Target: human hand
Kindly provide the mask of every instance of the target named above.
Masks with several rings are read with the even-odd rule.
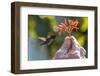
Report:
[[[76,59],[85,58],[86,51],[78,42],[75,38],[74,36],[67,36],[64,41],[63,45],[61,47],[56,53],[53,59]]]

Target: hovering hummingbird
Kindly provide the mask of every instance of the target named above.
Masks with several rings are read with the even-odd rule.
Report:
[[[42,37],[37,38],[43,41],[44,42],[40,43],[41,47],[43,45],[47,45],[51,44],[56,37],[56,35],[52,35],[50,36],[46,37],[48,38]]]

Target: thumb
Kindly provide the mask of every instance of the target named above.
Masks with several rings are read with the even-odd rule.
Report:
[[[81,46],[74,36],[71,36],[72,40],[71,38],[72,42],[72,50],[79,50]]]

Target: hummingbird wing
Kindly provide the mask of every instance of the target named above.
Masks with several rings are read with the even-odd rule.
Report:
[[[38,39],[42,41],[40,44],[40,45],[44,45],[47,44],[47,39],[43,37],[38,37]]]
[[[43,41],[40,45],[47,45],[51,44],[56,37],[55,35],[51,35],[51,36],[46,37],[48,38],[41,37],[37,38]]]
[[[38,37],[38,39],[42,41],[46,41],[46,38],[42,37]]]

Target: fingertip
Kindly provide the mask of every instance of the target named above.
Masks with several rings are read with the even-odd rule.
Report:
[[[73,36],[71,36],[71,39],[75,39],[75,37]]]
[[[65,40],[70,38],[71,37],[67,36],[66,35]]]

